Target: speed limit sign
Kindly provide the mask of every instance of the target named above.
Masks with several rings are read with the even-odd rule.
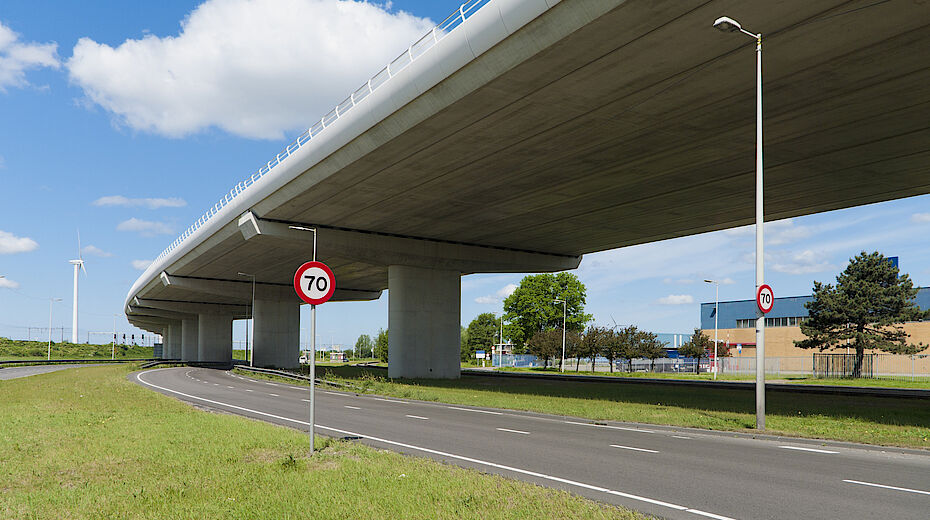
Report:
[[[328,266],[321,262],[315,261],[305,263],[298,268],[295,274],[294,281],[294,287],[297,294],[302,300],[312,305],[317,305],[327,302],[332,296],[335,289],[335,277],[333,272]]]
[[[772,289],[768,284],[763,284],[758,289],[756,299],[758,307],[762,313],[767,313],[771,311],[774,305],[774,294]]]

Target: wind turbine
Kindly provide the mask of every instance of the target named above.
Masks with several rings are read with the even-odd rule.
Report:
[[[79,229],[78,232],[78,259],[68,261],[74,266],[73,291],[73,308],[72,331],[72,344],[78,343],[78,285],[79,269],[83,271],[86,277],[86,270],[84,266],[84,262],[82,256]]]

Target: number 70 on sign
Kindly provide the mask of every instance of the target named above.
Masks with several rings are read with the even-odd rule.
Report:
[[[335,289],[335,277],[333,272],[328,266],[321,262],[315,261],[305,263],[298,268],[295,274],[294,281],[294,287],[297,294],[303,301],[312,305],[317,305],[327,302],[332,296]]]

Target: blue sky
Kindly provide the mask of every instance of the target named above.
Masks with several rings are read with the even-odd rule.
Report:
[[[3,0],[0,17],[0,276],[0,336],[26,337],[28,327],[45,327],[48,317],[48,297],[58,297],[53,326],[71,326],[71,259],[77,256],[77,233],[80,228],[88,276],[81,279],[81,339],[90,331],[109,331],[139,270],[238,181],[245,178],[431,26],[457,8],[457,0],[395,1],[387,5],[317,0],[237,0],[136,2]],[[721,300],[753,297],[753,230],[747,227],[588,255],[577,273],[588,288],[588,309],[599,323],[633,323],[657,332],[686,332],[698,323],[698,302],[713,300],[713,288],[701,282],[705,278],[722,279]],[[829,281],[860,249],[900,256],[900,266],[920,285],[930,285],[930,248],[924,238],[930,230],[930,197],[919,197],[767,224],[767,280],[780,296],[808,294],[813,280]],[[319,311],[320,342],[346,344],[387,324],[387,296],[377,302],[324,304]],[[462,279],[462,323],[482,312],[500,312],[501,300],[522,275],[472,275]],[[123,316],[118,317],[117,329],[131,332]],[[245,325],[236,322],[236,339],[241,339]]]

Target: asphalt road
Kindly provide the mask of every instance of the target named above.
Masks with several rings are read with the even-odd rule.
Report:
[[[596,424],[584,419],[398,399],[317,389],[316,432],[328,436],[358,438],[366,444],[537,483],[666,518],[766,519],[807,518],[866,519],[930,519],[930,452],[785,438],[754,438],[748,435],[625,423]],[[252,379],[218,370],[191,368],[167,368],[132,374],[130,378],[155,390],[196,405],[302,429],[308,426],[308,388]]]
[[[24,377],[56,371],[70,368],[94,366],[101,366],[98,364],[63,364],[61,365],[39,365],[21,366],[7,367],[0,370],[0,380],[6,380]]]

